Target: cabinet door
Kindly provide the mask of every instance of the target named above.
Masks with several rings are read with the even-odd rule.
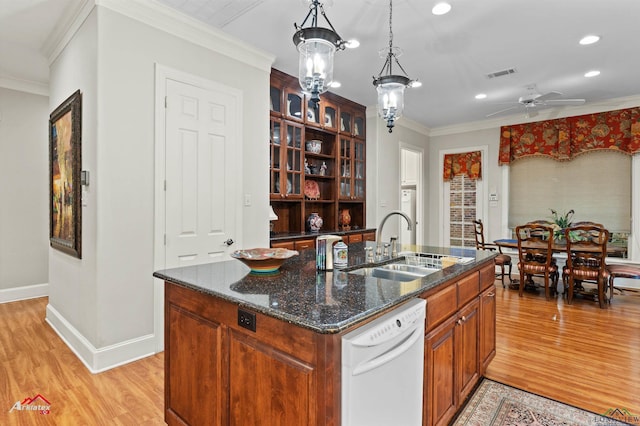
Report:
[[[167,302],[165,310],[165,322],[170,325],[165,328],[165,401],[166,419],[169,424],[212,425],[228,424],[224,414],[227,410],[226,390],[223,382],[225,375],[223,365],[223,337],[224,333],[223,326],[196,315]],[[205,394],[206,404],[197,403]]]
[[[457,364],[456,371],[458,395],[458,401],[462,402],[471,391],[479,379],[479,344],[478,340],[479,326],[479,303],[477,297],[458,312],[458,316],[456,330],[456,360]]]
[[[315,384],[315,372],[313,368],[302,361],[267,344],[242,334],[231,331],[230,336],[230,351],[229,386],[230,414],[229,425],[262,425],[266,426],[277,425],[316,425],[314,405],[315,398],[312,394]],[[194,395],[193,398],[201,398],[206,394]]]
[[[296,240],[294,243],[296,251],[297,250],[304,250],[314,248],[315,250],[315,239],[305,239],[303,240]]]
[[[456,338],[456,317],[452,317],[426,335],[425,340],[424,396],[423,411],[423,417],[425,426],[447,425],[449,420],[455,415],[458,402],[458,393],[456,389],[456,370],[455,366]]]
[[[340,167],[339,171],[340,177],[340,186],[339,191],[340,199],[345,200],[364,200],[366,195],[365,190],[366,177],[365,174],[365,143],[361,140],[340,136]]]
[[[302,198],[303,151],[303,133],[304,129],[302,125],[295,123],[271,118],[271,125],[270,157],[271,175],[270,190],[273,198],[288,199]]]
[[[284,105],[285,109],[284,113],[285,117],[289,119],[293,119],[302,121],[304,119],[305,109],[305,100],[304,96],[302,92],[296,89],[287,86],[284,90],[285,102],[287,103]]]
[[[480,297],[480,359],[480,374],[484,375],[489,364],[496,354],[496,291],[495,284],[484,291]]]
[[[337,130],[338,120],[337,107],[333,104],[323,100],[321,103],[321,108],[323,113],[322,119],[323,127],[330,130]]]

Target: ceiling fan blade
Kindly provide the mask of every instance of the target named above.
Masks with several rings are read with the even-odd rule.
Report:
[[[545,101],[556,98],[562,96],[562,93],[554,91],[549,92],[536,97],[535,98],[536,101]]]
[[[581,105],[585,103],[585,99],[558,99],[552,100],[554,99],[545,101],[544,102],[545,105]]]
[[[519,106],[518,105],[497,111],[486,115],[487,118],[490,117],[515,109],[519,108]]]

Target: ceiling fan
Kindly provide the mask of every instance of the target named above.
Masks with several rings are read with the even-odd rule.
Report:
[[[554,91],[542,94],[538,93],[534,84],[533,86],[526,87],[531,92],[527,95],[519,97],[518,102],[513,102],[513,106],[485,115],[489,117],[507,112],[515,109],[524,108],[526,113],[527,118],[532,117],[537,115],[537,108],[547,106],[576,105],[581,105],[585,103],[585,99],[558,99],[563,95],[560,92]]]

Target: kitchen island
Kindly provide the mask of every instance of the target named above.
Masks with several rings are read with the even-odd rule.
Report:
[[[412,298],[421,297],[427,299],[423,425],[446,424],[480,378],[487,364],[495,353],[495,304],[493,255],[488,252],[431,247],[412,247],[404,246],[403,250],[466,257],[469,262],[448,267],[420,279],[404,282],[373,278],[340,271],[316,271],[315,251],[308,250],[287,261],[276,276],[251,275],[248,267],[237,260],[159,271],[153,275],[165,281],[165,420],[170,424],[213,425],[247,424],[256,425],[340,425],[341,404],[340,397],[341,338],[347,332],[367,323]],[[366,263],[364,247],[375,242],[349,244],[349,268]]]

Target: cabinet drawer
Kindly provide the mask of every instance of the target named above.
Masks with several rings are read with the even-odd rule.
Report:
[[[304,240],[296,240],[295,243],[295,249],[298,250],[303,250],[313,248],[315,249],[315,239],[306,239]]]
[[[375,241],[376,239],[376,233],[374,232],[368,232],[363,234],[363,240],[366,241]]]
[[[428,297],[427,298],[426,323],[426,330],[428,331],[452,315],[457,309],[457,302],[456,285],[450,285],[450,286]]]
[[[479,295],[479,272],[475,272],[470,275],[466,277],[462,278],[457,282],[456,286],[458,294],[458,306],[461,307],[463,306],[471,300]]]
[[[485,290],[493,284],[495,280],[495,265],[492,261],[492,263],[484,267],[480,271],[480,282],[481,290]]]
[[[351,243],[362,242],[363,240],[363,235],[361,234],[349,234],[348,237],[348,242]]]
[[[271,245],[272,248],[283,248],[291,250],[294,250],[294,242],[292,241],[286,241],[284,242],[272,242]]]

